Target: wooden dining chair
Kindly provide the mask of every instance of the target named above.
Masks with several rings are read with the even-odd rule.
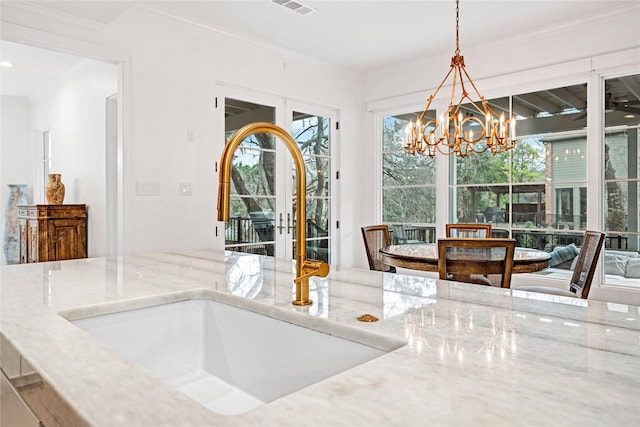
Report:
[[[511,279],[516,242],[515,239],[499,238],[440,238],[438,242],[438,263],[439,279],[452,280],[491,286],[492,282],[487,275],[500,275],[499,285],[504,288],[509,288]]]
[[[595,271],[605,239],[606,233],[588,230],[585,233],[582,244],[577,258],[576,263],[571,280],[568,285],[568,289],[560,289],[552,287],[542,286],[526,286],[516,288],[519,290],[578,298],[587,299]]]
[[[361,228],[362,233],[370,270],[389,272],[396,273],[396,268],[383,263],[379,251],[383,247],[391,245],[389,229],[387,225],[375,225],[362,227]]]
[[[491,238],[491,224],[485,223],[456,223],[454,224],[446,224],[446,237],[473,238]]]

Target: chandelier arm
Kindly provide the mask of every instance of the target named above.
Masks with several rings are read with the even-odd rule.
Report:
[[[497,117],[499,117],[500,114],[488,104],[488,101],[486,105],[486,110],[491,114]]]
[[[462,67],[463,70],[465,75],[473,88],[477,97],[481,99],[485,99],[484,98],[480,93],[472,79],[467,72],[465,67]]]
[[[484,115],[486,115],[486,113],[491,113],[495,114],[496,113],[487,108],[480,108],[482,107],[478,106],[478,103],[473,101],[470,97],[467,96],[467,98],[469,101],[469,102],[476,110]],[[485,107],[484,103],[483,106],[484,107]]]
[[[425,108],[419,117],[419,120],[422,121],[426,115],[430,106],[432,102],[443,86],[445,82],[446,82],[454,68],[453,64],[449,70],[449,71],[439,85],[436,90],[429,98],[427,104]]]
[[[461,83],[462,81],[462,75],[461,75],[459,70],[459,66],[454,66],[455,70],[453,80],[453,84],[451,90],[451,95],[450,99],[449,106],[453,105],[455,96],[455,92],[458,79],[458,75]],[[457,105],[455,111],[457,111],[459,107]]]
[[[460,108],[465,97],[468,98],[468,97],[464,96],[461,96],[458,102],[454,104],[454,100],[452,99],[450,103],[449,108],[451,111],[451,116],[454,117],[459,113],[460,109]]]
[[[470,147],[470,150],[474,153],[479,154],[485,152],[490,147],[487,145],[482,146],[485,148],[478,150],[475,148],[479,145],[475,144],[467,144],[467,147]]]
[[[455,67],[452,65],[449,70],[448,72],[436,90],[430,98],[431,100],[434,99],[444,85],[444,84],[447,80],[451,74]]]
[[[445,144],[438,144],[436,147],[436,151],[444,155],[450,155],[454,153],[453,149],[453,145],[447,143]],[[441,147],[447,147],[447,149],[446,150]]]
[[[479,91],[475,85],[475,84],[467,72],[466,69],[463,68],[465,74],[472,86],[477,95],[483,102],[483,107],[485,107],[486,112],[492,114],[496,119],[500,116],[505,114],[503,113],[500,115],[493,109],[489,106],[485,99],[482,95],[480,95]],[[511,120],[507,118],[506,121],[507,123]]]
[[[419,121],[422,122],[422,121],[426,115],[432,102],[435,94],[429,97],[426,105],[423,111],[420,115],[419,117]]]

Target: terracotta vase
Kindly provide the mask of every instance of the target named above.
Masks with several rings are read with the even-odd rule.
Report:
[[[26,190],[28,185],[22,184],[8,184],[9,194],[4,212],[2,228],[2,245],[4,260],[4,264],[18,264],[20,255],[19,242],[20,237],[19,232],[18,205],[23,205],[28,204]]]
[[[46,196],[48,204],[62,204],[64,199],[65,193],[65,187],[61,180],[61,174],[48,174],[48,183],[46,189]]]

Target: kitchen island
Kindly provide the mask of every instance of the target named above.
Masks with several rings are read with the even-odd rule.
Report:
[[[203,250],[187,251],[6,266],[0,269],[0,367],[19,386],[21,396],[45,426],[295,426],[482,426],[601,425],[637,426],[640,419],[640,311],[638,307],[442,281],[430,278],[352,269],[332,269],[327,279],[310,279],[311,307],[292,306],[294,270],[291,263],[253,255]],[[396,350],[240,415],[222,415],[206,409],[71,323],[68,319],[92,316],[189,298],[201,294],[247,309],[257,306],[292,323],[362,340],[399,343]],[[381,319],[367,324],[356,319],[366,313]],[[290,368],[305,375],[305,359]]]

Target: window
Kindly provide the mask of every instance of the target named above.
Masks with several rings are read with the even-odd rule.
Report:
[[[435,187],[435,178],[436,174],[435,159],[418,155],[407,155],[404,151],[404,136],[405,128],[409,121],[415,119],[421,112],[415,113],[383,117],[383,126],[382,184],[383,192],[382,202],[383,222],[391,225],[391,239],[396,243],[409,240],[435,242],[435,208],[436,204]],[[436,113],[430,112],[429,117],[434,118]]]
[[[448,172],[449,199],[448,218],[437,218],[438,223],[450,222],[491,223],[493,237],[514,237],[518,246],[551,251],[556,247],[573,243],[579,247],[588,224],[592,229],[603,229],[607,234],[604,253],[605,283],[640,288],[640,74],[605,80],[604,108],[605,130],[602,140],[587,136],[587,83],[558,87],[487,100],[496,111],[515,115],[517,120],[517,143],[515,149],[494,156],[487,152],[464,158],[448,156]],[[447,173],[436,174],[435,161],[427,157],[405,155],[402,148],[403,127],[420,113],[384,117],[383,160],[383,221],[390,224],[421,225],[435,226],[435,178],[441,186]],[[604,184],[601,180],[596,185],[603,185],[601,199],[599,190],[587,186],[587,156],[602,156]],[[539,273],[545,277],[568,281],[572,275],[569,262],[564,271]],[[588,218],[588,212],[594,212],[591,203],[602,208],[603,224],[598,224],[600,218]],[[429,116],[436,117],[438,111],[430,111]],[[593,183],[593,173],[589,172],[589,182]],[[464,115],[472,112],[462,106]],[[590,113],[599,107],[591,106]]]
[[[580,197],[580,188],[586,188],[586,83],[573,86],[551,89],[488,100],[495,110],[515,115],[517,119],[518,139],[516,147],[508,152],[494,155],[488,152],[464,158],[451,158],[454,171],[451,181],[451,198],[453,205],[450,214],[450,222],[492,222],[493,237],[505,237],[510,235],[516,239],[519,246],[540,249],[549,249],[560,243],[574,242],[579,243],[586,224],[586,206],[580,205],[587,200]]]
[[[607,235],[605,243],[605,283],[640,286],[640,262],[639,258],[640,236],[639,228],[640,218],[639,184],[640,168],[640,102],[638,92],[635,88],[640,87],[640,74],[605,80],[605,103],[604,107],[605,127],[603,154],[604,158],[603,171],[604,180],[603,207],[604,224]]]
[[[558,216],[559,222],[573,222],[573,188],[562,188],[556,190],[557,199],[556,206],[557,210],[556,215]]]

